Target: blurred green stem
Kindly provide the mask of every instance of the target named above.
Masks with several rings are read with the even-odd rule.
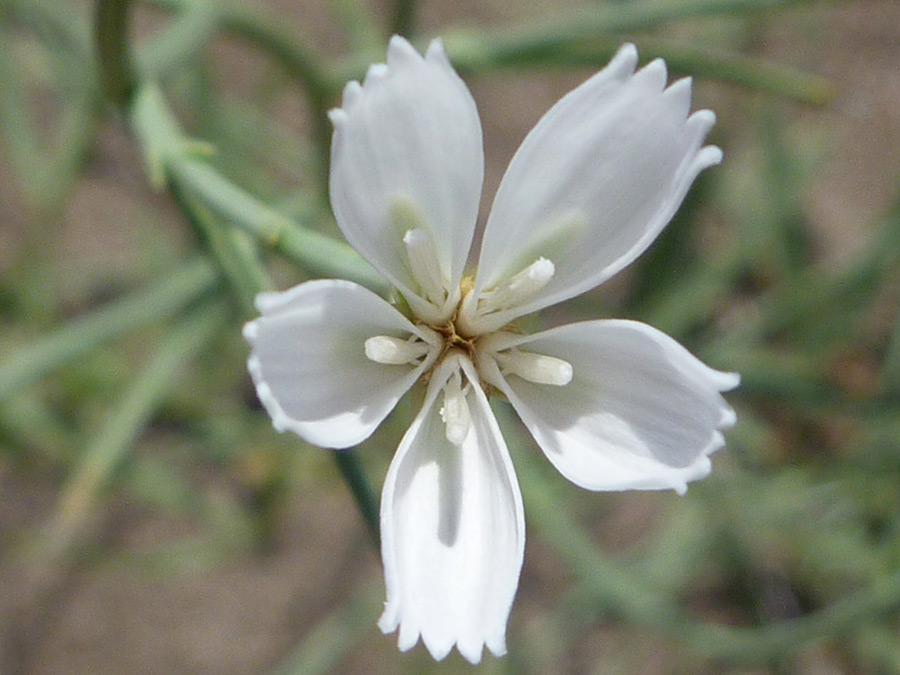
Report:
[[[663,58],[670,70],[700,78],[720,80],[812,105],[825,105],[835,96],[835,87],[828,78],[739,54],[723,52],[692,44],[683,44],[667,39],[643,36],[634,39],[641,49],[641,59]],[[541,64],[602,67],[623,41],[619,34],[594,38],[582,44],[572,44],[537,55]],[[466,70],[465,55],[455,63]],[[515,65],[521,65],[523,58],[518,56]],[[505,65],[500,59],[497,65]]]
[[[548,54],[574,42],[601,36],[649,29],[667,22],[698,17],[720,17],[725,14],[734,14],[769,11],[779,8],[811,3],[817,0],[668,0],[664,3],[657,0],[637,0],[633,2],[612,3],[600,5],[588,3],[584,6],[567,11],[559,11],[549,21],[533,22],[485,35],[480,41],[468,46],[477,53],[479,49],[484,53],[481,60],[511,61],[539,54]]]
[[[301,85],[307,96],[313,128],[313,143],[324,167],[327,163],[330,152],[331,127],[326,114],[342,83],[336,83],[327,73],[315,53],[308,49],[296,35],[281,24],[244,3],[227,1],[193,0],[145,0],[151,4],[179,12],[197,11],[202,5],[219,26],[253,43],[272,55],[283,68]]]
[[[50,372],[93,349],[141,326],[159,322],[175,314],[211,290],[215,286],[216,276],[213,266],[206,259],[192,259],[146,288],[113,302],[89,314],[71,321],[52,332],[39,338],[26,347],[16,350],[0,362],[0,402],[11,396],[21,388],[36,381]]]
[[[388,283],[378,274],[349,246],[332,238],[293,224],[290,220],[229,181],[203,160],[185,155],[168,166],[177,180],[200,196],[216,211],[249,233],[262,244],[275,250],[297,263],[313,276],[334,277],[350,279],[384,295],[388,292]]]
[[[95,8],[95,36],[101,85],[109,100],[116,106],[121,109],[126,107],[134,91],[136,83],[128,46],[128,18],[131,0],[97,0]]]
[[[207,147],[184,137],[161,92],[153,85],[146,85],[137,93],[132,113],[132,120],[135,131],[142,143],[151,181],[161,187],[170,178],[205,202],[212,210],[247,232],[262,244],[276,250],[300,265],[312,275],[350,279],[385,295],[388,291],[387,283],[349,245],[295,224],[286,217],[236,185],[216,171],[205,158],[212,151]]]
[[[244,310],[250,312],[249,299],[268,284],[251,250],[242,248],[235,238],[235,233],[209,220],[202,207],[206,204],[214,212],[250,233],[258,240],[288,255],[311,273],[352,279],[377,290],[387,292],[386,282],[378,275],[347,245],[314,232],[295,226],[287,219],[226,179],[202,158],[210,148],[184,137],[160,90],[151,83],[140,89],[135,98],[132,113],[133,128],[143,146],[150,180],[159,187],[167,184],[206,239],[211,253],[218,258],[220,268],[230,281]],[[376,543],[378,539],[378,506],[362,468],[352,451],[335,452],[335,460]]]
[[[256,249],[245,233],[237,231],[221,223],[205,204],[188,191],[181,189],[177,182],[171,182],[170,189],[176,202],[189,220],[219,268],[222,275],[229,283],[232,293],[243,319],[248,319],[256,314],[254,299],[259,292],[271,289],[266,272],[258,258]]]
[[[414,32],[416,4],[416,0],[393,0],[392,15],[390,30],[391,34],[396,34],[411,38]]]
[[[378,612],[383,602],[382,584],[380,580],[376,583],[367,580],[363,585],[353,591],[349,598],[339,607],[305,632],[302,641],[293,650],[269,675],[324,675],[337,672],[341,662],[372,630],[372,616]]]
[[[347,484],[361,513],[369,533],[377,546],[380,547],[380,526],[378,500],[371,487],[360,463],[353,450],[345,449],[343,450],[333,450],[335,460],[343,478]]]
[[[135,379],[124,393],[120,403],[101,431],[80,457],[76,469],[61,491],[56,511],[47,530],[49,547],[54,551],[62,552],[70,546],[83,525],[97,496],[124,455],[135,442],[141,430],[147,425],[165,393],[184,371],[182,365],[222,331],[227,315],[222,302],[218,301],[197,310],[184,319],[171,330],[148,365]]]

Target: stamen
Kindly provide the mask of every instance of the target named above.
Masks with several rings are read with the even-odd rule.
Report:
[[[445,424],[446,438],[454,445],[461,446],[468,434],[471,423],[469,410],[461,384],[461,376],[458,369],[447,381],[444,387],[444,403],[440,411],[441,417]]]
[[[407,340],[389,336],[375,336],[365,340],[365,355],[374,362],[391,365],[400,365],[413,363],[425,355],[432,346],[420,340],[416,336],[412,336]]]
[[[555,357],[527,352],[522,352],[515,348],[502,352],[496,352],[494,356],[502,371],[514,374],[532,383],[559,386],[566,386],[573,378],[573,368],[569,362]]]
[[[542,257],[493,290],[481,294],[478,305],[479,313],[484,314],[499,310],[515,307],[530,298],[547,284],[554,276],[555,268],[552,262]]]
[[[406,231],[403,240],[406,248],[412,274],[425,298],[439,307],[446,301],[446,293],[444,279],[441,271],[436,249],[431,236],[426,230],[419,228]]]

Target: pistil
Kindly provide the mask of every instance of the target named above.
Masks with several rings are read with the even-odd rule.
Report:
[[[443,386],[444,402],[440,412],[441,417],[445,424],[445,430],[446,438],[454,445],[461,446],[467,437],[471,424],[470,412],[462,385],[462,377],[458,367]]]
[[[403,237],[412,274],[419,286],[420,290],[427,300],[437,307],[442,307],[448,297],[446,287],[449,282],[445,279],[440,267],[436,248],[431,236],[426,230],[420,228],[406,231]]]
[[[486,314],[515,307],[528,300],[551,280],[555,272],[555,267],[551,261],[542,257],[496,288],[482,293],[478,301],[478,314]]]

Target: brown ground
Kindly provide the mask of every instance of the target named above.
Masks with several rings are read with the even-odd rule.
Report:
[[[322,480],[298,479],[281,509],[271,548],[265,552],[239,551],[221,564],[176,572],[111,561],[80,567],[54,587],[39,622],[22,633],[33,604],[21,582],[28,570],[6,568],[0,575],[0,623],[7,637],[4,674],[48,675],[97,673],[244,674],[269,672],[321,620],[350,598],[367,592],[361,642],[333,673],[415,672],[430,663],[421,650],[401,661],[395,654],[392,637],[382,638],[374,626],[380,600],[380,562],[369,545],[352,503],[326,459],[317,455],[302,464]],[[869,226],[895,200],[900,174],[900,3],[874,0],[825,9],[808,8],[774,16],[758,36],[756,49],[772,59],[826,75],[837,85],[838,97],[825,111],[784,106],[796,135],[827,139],[829,157],[806,194],[805,209],[828,258],[839,260],[864,244]],[[130,139],[111,123],[101,132],[85,170],[58,220],[54,219],[49,244],[59,265],[48,292],[64,302],[80,293],[65,282],[68,270],[81,270],[80,283],[90,287],[95,281],[84,270],[112,276],[145,246],[144,229],[164,230],[167,241],[183,239],[183,226],[165,199],[148,194]],[[533,122],[581,76],[499,74],[477,79],[471,85],[484,119],[488,164],[486,194],[491,195],[512,152]],[[51,507],[61,477],[34,470],[22,471],[0,459],[0,542],[5,544],[41,520]],[[191,521],[162,517],[119,496],[106,503],[95,525],[103,541],[117,551],[142,551],[192,532]],[[547,628],[530,618],[532,607],[553,606],[565,588],[565,575],[544,545],[532,538],[510,630],[538,636]],[[423,2],[422,19],[427,32],[437,32],[448,14],[469,25],[537,11],[537,1],[524,4],[462,1],[449,10],[435,2]],[[35,227],[9,170],[0,166],[0,260],[14,256],[24,228]],[[563,663],[547,664],[546,672],[614,672],[615,663],[596,669],[609,645],[635,639],[609,625],[579,642]],[[756,97],[703,84],[698,89],[698,107],[736,95],[736,103],[717,108],[723,130],[738,141],[725,149],[729,163],[743,157],[742,108]],[[322,2],[271,1],[286,22],[320,38],[324,50],[339,49],[310,26],[322,15]],[[654,511],[655,495],[621,495],[601,527],[609,542],[621,540],[622,516]],[[642,673],[667,673],[666,649],[636,643],[647,659],[636,665]],[[842,674],[841,664],[814,650],[800,672]],[[439,672],[465,672],[462,661],[454,656]],[[240,91],[241,73],[231,83]],[[144,445],[141,453],[153,453],[153,445]],[[499,670],[490,658],[486,671]]]

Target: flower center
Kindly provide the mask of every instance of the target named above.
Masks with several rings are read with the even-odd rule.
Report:
[[[492,359],[502,375],[516,376],[537,385],[566,386],[573,378],[572,364],[560,358],[521,350],[509,344],[514,335],[500,330],[518,315],[516,311],[550,282],[556,271],[551,260],[541,257],[502,283],[473,297],[471,280],[463,280],[458,289],[449,289],[450,279],[440,262],[433,236],[404,202],[398,202],[392,215],[403,233],[402,239],[416,296],[407,298],[418,331],[405,338],[386,335],[376,335],[365,340],[365,357],[377,363],[393,366],[412,366],[418,368],[426,380],[433,377],[448,378],[442,383],[432,383],[442,388],[443,402],[439,411],[448,441],[458,447],[463,444],[471,428],[471,417],[466,397],[472,386],[490,386],[478,366],[484,357]],[[475,366],[475,381],[463,381],[462,358]],[[446,377],[444,368],[453,368],[452,373]]]

